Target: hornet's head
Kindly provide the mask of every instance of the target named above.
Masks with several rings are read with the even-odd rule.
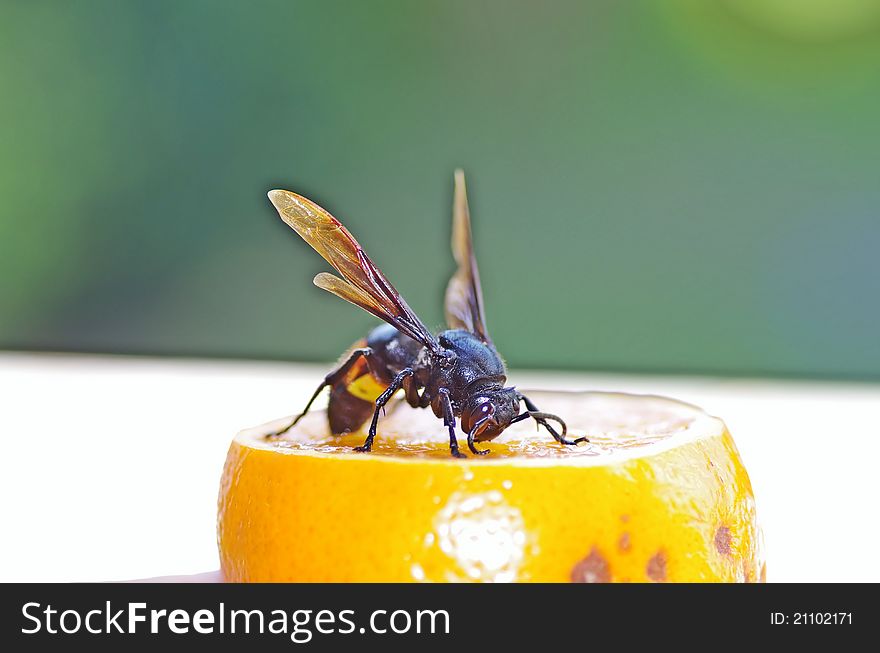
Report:
[[[480,450],[474,447],[474,442],[482,442],[491,440],[497,437],[510,425],[530,417],[534,419],[538,425],[544,426],[560,444],[573,445],[589,440],[584,436],[571,440],[566,439],[567,427],[564,421],[556,415],[539,411],[532,402],[513,387],[507,388],[488,388],[474,393],[465,401],[461,416],[461,427],[468,435],[468,446],[474,454],[486,454],[489,450]],[[551,427],[548,420],[556,421],[561,428],[561,434]],[[521,401],[525,403],[528,410],[519,415],[519,405]]]
[[[520,394],[512,387],[498,389],[494,389],[476,393],[467,400],[463,407],[461,421],[462,430],[473,435],[473,440],[477,442],[489,441],[497,437],[517,418],[519,412]]]

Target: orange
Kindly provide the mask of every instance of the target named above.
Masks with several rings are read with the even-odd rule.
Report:
[[[218,538],[223,575],[230,581],[368,581],[723,582],[764,580],[765,571],[751,485],[733,440],[723,422],[690,405],[661,397],[598,393],[529,393],[542,409],[565,417],[571,437],[586,435],[591,441],[571,448],[556,443],[529,420],[513,425],[495,441],[481,445],[491,453],[462,460],[449,457],[447,432],[430,412],[397,404],[379,421],[379,435],[370,454],[350,450],[364,439],[363,433],[336,438],[328,434],[325,413],[311,413],[282,439],[270,440],[263,435],[279,428],[283,420],[239,433],[231,444],[222,479],[219,500]]]

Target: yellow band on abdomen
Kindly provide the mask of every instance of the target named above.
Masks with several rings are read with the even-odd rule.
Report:
[[[361,376],[348,385],[346,389],[349,394],[359,398],[373,403],[386,388],[386,386],[377,381],[369,372]]]

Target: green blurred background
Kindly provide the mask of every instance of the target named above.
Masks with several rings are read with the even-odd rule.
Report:
[[[453,168],[466,168],[490,329],[511,366],[880,379],[880,3],[873,0],[757,0],[641,2],[32,2],[3,0],[0,17],[0,348],[331,360],[377,321],[311,285],[311,277],[328,266],[277,218],[264,193],[279,186],[307,195],[341,218],[429,326],[442,325],[442,291],[453,266],[448,247]]]

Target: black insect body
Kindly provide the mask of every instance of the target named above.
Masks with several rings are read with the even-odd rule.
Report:
[[[489,453],[475,448],[475,442],[490,441],[512,424],[531,416],[562,444],[573,445],[587,438],[566,439],[566,425],[560,417],[541,412],[527,397],[512,387],[506,387],[506,369],[488,334],[485,323],[481,287],[472,244],[469,214],[463,173],[456,170],[452,247],[458,267],[447,288],[445,306],[449,330],[432,334],[342,224],[322,208],[303,197],[287,191],[273,190],[268,195],[284,221],[337,270],[342,278],[326,273],[317,274],[314,284],[358,306],[388,323],[373,330],[366,339],[358,342],[337,368],[330,372],[316,390],[301,414],[274,435],[281,435],[302,419],[324,387],[330,386],[328,414],[331,431],[336,435],[356,431],[370,418],[368,436],[359,451],[370,451],[381,411],[399,389],[411,407],[432,409],[448,429],[451,454],[461,458],[456,437],[457,417],[473,454]],[[550,419],[561,425],[561,434],[549,424]],[[525,404],[525,412],[519,413],[520,403]]]

